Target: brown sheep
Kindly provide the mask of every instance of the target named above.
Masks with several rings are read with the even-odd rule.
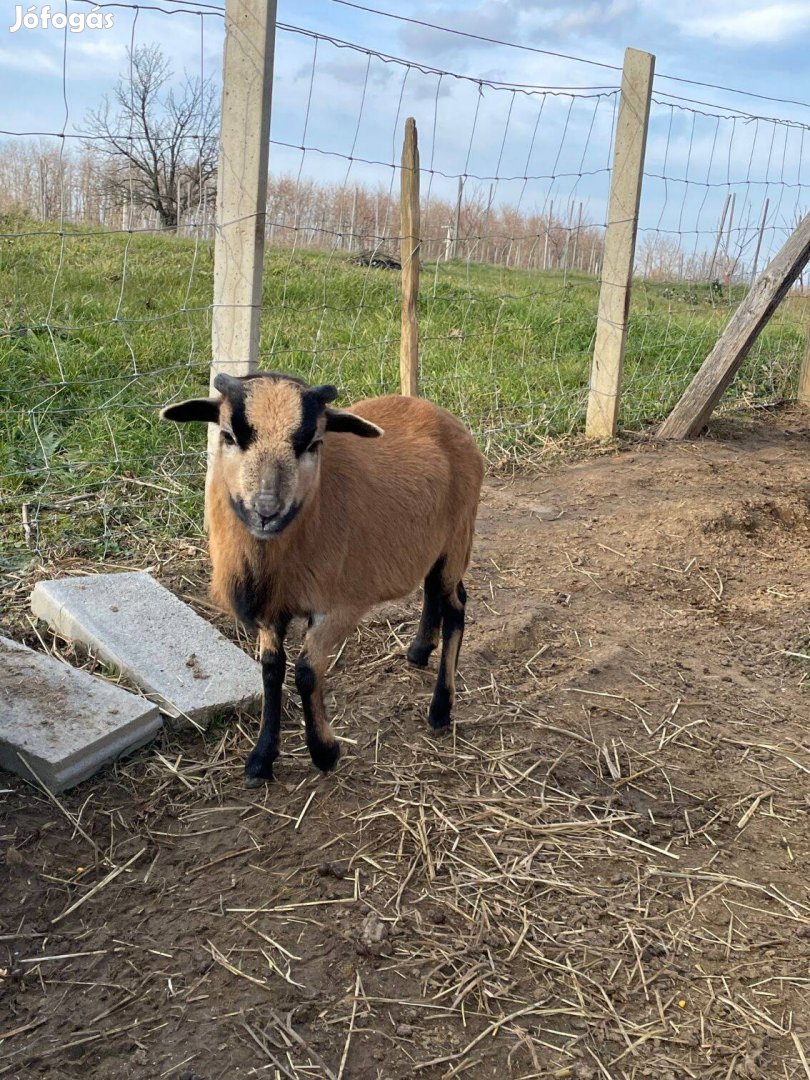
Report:
[[[160,416],[176,422],[200,421],[219,424],[220,436],[209,487],[209,542],[213,567],[212,594],[218,603],[259,634],[264,694],[262,725],[257,744],[245,763],[248,787],[270,779],[279,744],[282,687],[285,670],[284,636],[291,618],[306,617],[309,625],[295,669],[296,686],[302,698],[308,748],[315,765],[326,772],[336,764],[340,750],[324,709],[324,677],[331,653],[373,605],[405,596],[424,580],[424,604],[418,632],[406,655],[412,663],[424,667],[442,635],[441,661],[429,714],[429,725],[438,730],[450,724],[467,597],[461,580],[469,562],[484,463],[468,430],[449,413],[424,399],[392,396],[360,401],[346,411],[329,407],[338,391],[330,385],[312,387],[297,378],[271,371],[239,378],[219,373],[213,384],[222,397],[187,401],[165,407]]]

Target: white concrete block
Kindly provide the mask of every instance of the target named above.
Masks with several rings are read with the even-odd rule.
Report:
[[[30,598],[34,613],[66,639],[80,642],[126,675],[168,715],[202,722],[214,712],[234,707],[252,708],[261,700],[261,666],[146,572],[126,572],[38,582]]]
[[[74,669],[45,654],[0,636],[0,767],[20,775],[33,782],[34,778],[20,756],[30,763],[37,777],[53,792],[58,792],[92,775],[108,762],[144,744],[160,732],[161,720],[157,707],[145,699],[81,670]]]

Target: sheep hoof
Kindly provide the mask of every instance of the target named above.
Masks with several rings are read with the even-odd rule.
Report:
[[[309,745],[309,749],[312,761],[316,768],[325,773],[331,771],[337,763],[340,756],[340,744],[336,741],[328,743],[314,743]]]
[[[442,688],[438,688],[431,703],[428,716],[428,722],[430,727],[435,731],[439,732],[448,728],[451,723],[451,716],[452,700],[449,694]]]
[[[273,780],[273,762],[265,760],[254,751],[248,758],[245,767],[245,787],[249,789],[261,787],[264,784]]]
[[[431,712],[428,718],[429,725],[433,731],[440,733],[449,729],[451,724],[451,718],[449,714],[435,714]]]
[[[413,665],[419,668],[426,668],[430,657],[435,647],[430,644],[424,645],[415,641],[411,645],[408,649],[406,655],[407,660]]]

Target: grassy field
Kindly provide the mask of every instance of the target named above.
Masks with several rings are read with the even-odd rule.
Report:
[[[204,432],[158,424],[157,408],[171,400],[205,391],[210,350],[210,303],[213,279],[213,243],[153,235],[102,234],[75,229],[62,236],[47,233],[38,222],[0,219],[0,392],[2,399],[0,442],[0,568],[22,567],[43,552],[114,559],[139,550],[145,536],[197,534],[200,527]],[[491,461],[514,458],[581,431],[598,294],[594,278],[450,263],[424,267],[420,308],[423,392],[466,418]],[[398,389],[399,279],[396,273],[353,266],[344,255],[273,249],[267,252],[261,342],[263,365],[339,384],[344,401]],[[715,340],[740,294],[700,286],[638,283],[633,296],[622,420],[625,430],[638,430],[664,416]],[[804,300],[794,299],[782,307],[735,384],[734,393],[751,401],[791,396],[805,337]]]

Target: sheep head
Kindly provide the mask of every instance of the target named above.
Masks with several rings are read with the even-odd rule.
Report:
[[[319,483],[322,443],[327,432],[342,432],[364,437],[379,437],[383,430],[354,413],[329,407],[339,393],[333,385],[311,386],[296,377],[268,371],[240,377],[219,373],[213,382],[220,398],[194,399],[167,406],[161,413],[162,419],[178,422],[207,422],[219,425],[216,476],[225,486],[234,514],[253,536],[266,541],[279,535],[289,526],[309,500]]]

